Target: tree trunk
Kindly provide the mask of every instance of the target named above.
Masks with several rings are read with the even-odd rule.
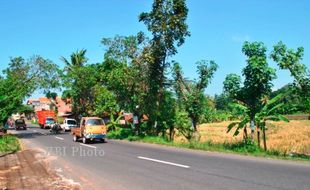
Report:
[[[255,123],[254,116],[251,116],[250,121],[251,135],[251,141],[254,142],[255,128]]]
[[[245,125],[243,132],[244,132],[243,135],[244,141],[246,145],[247,143],[248,136],[247,133],[247,126]]]
[[[257,126],[257,138],[258,146],[260,149],[260,128],[261,127]]]
[[[200,135],[197,129],[197,120],[193,118],[192,119],[192,123],[194,131],[193,136],[195,142],[199,142],[200,140]]]
[[[195,132],[197,132],[197,123],[196,119],[192,118],[192,123],[194,131]]]
[[[174,140],[174,126],[170,126],[169,131],[169,140],[172,141]]]
[[[265,125],[263,128],[263,136],[264,146],[264,150],[267,151],[266,138],[265,129]]]

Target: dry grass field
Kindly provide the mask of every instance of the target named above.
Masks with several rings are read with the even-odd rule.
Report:
[[[266,131],[267,137],[267,146],[269,150],[275,150],[279,151],[283,153],[292,153],[310,154],[310,120],[292,120],[288,123],[284,122],[271,122],[267,124],[268,130]],[[199,126],[199,130],[201,135],[201,142],[210,141],[214,143],[232,143],[237,142],[242,140],[242,130],[239,135],[233,138],[233,129],[230,133],[226,133],[227,127],[231,122],[230,121],[226,122],[203,124]],[[178,140],[183,141],[183,139],[177,138]]]

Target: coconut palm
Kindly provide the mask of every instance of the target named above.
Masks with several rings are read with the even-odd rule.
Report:
[[[86,63],[88,59],[85,56],[87,50],[85,49],[81,49],[83,50],[79,50],[74,53],[71,54],[70,59],[71,57],[70,61],[66,59],[66,58],[62,56],[60,59],[66,64],[66,68],[69,70],[71,70],[71,67],[80,67],[84,65],[84,63]]]

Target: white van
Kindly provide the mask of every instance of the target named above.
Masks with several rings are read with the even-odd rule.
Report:
[[[77,123],[75,119],[67,118],[66,118],[63,123],[62,125],[61,123],[61,128],[65,131],[71,131],[71,128],[75,128],[77,127]]]

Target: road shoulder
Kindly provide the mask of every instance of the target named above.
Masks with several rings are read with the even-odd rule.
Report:
[[[81,185],[71,180],[67,179],[60,175],[54,170],[53,171],[49,165],[49,158],[41,151],[34,149],[25,149],[15,153],[3,154],[0,158],[0,189],[57,189],[61,190],[72,189],[77,190],[81,189]]]

